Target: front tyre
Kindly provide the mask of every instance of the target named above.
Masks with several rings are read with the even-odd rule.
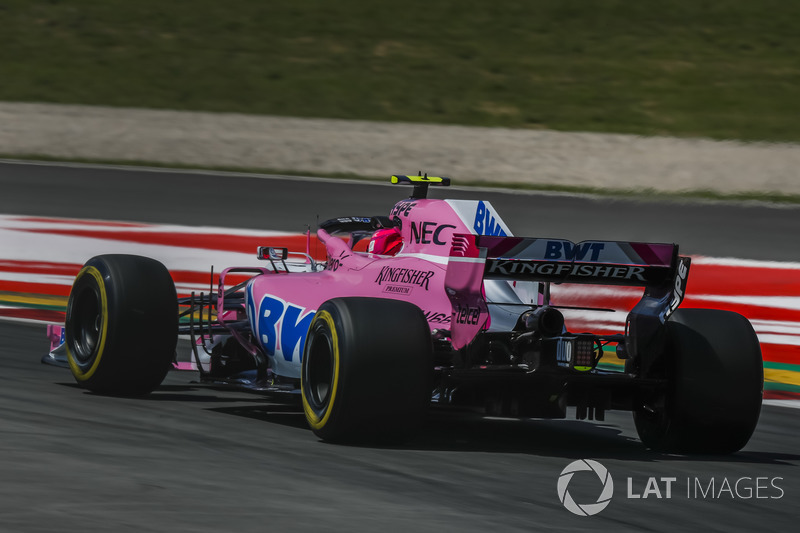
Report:
[[[70,294],[65,323],[65,337],[68,363],[76,381],[85,388],[101,394],[133,396],[147,394],[160,385],[171,365],[175,352],[178,320],[176,290],[168,270],[159,262],[145,257],[130,255],[102,255],[90,259],[77,275]]]
[[[733,312],[705,309],[679,309],[667,321],[667,351],[665,355],[665,372],[669,385],[664,395],[634,411],[635,424],[641,440],[649,448],[661,452],[722,454],[736,452],[746,445],[756,426],[760,414],[763,392],[763,367],[759,341],[749,321],[743,316]]]
[[[317,311],[310,327],[304,349],[301,373],[303,407],[308,422],[314,434],[325,441],[344,442],[367,441],[390,442],[404,441],[412,437],[424,420],[430,402],[432,385],[432,346],[428,324],[419,308],[407,302],[372,298],[340,298],[326,301]]]

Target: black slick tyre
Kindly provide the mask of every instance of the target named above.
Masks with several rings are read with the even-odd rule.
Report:
[[[321,439],[334,442],[402,442],[412,437],[424,420],[431,399],[432,377],[432,345],[428,324],[419,308],[407,302],[370,298],[340,298],[327,301],[317,311],[309,329],[303,354],[301,383],[304,412],[312,431]]]
[[[641,440],[649,448],[660,452],[722,454],[736,452],[746,445],[756,426],[760,414],[763,392],[763,366],[759,342],[755,332],[746,317],[733,312],[705,309],[679,309],[667,321],[667,351],[665,355],[664,373],[669,383],[665,394],[657,400],[634,411],[635,424]]]
[[[68,363],[77,383],[94,392],[109,395],[135,396],[147,394],[160,385],[174,360],[178,320],[176,290],[168,270],[158,261],[145,257],[130,255],[102,255],[90,259],[77,275],[70,294],[65,323],[65,337]]]

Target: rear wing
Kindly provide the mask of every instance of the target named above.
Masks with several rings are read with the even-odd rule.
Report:
[[[662,244],[610,241],[584,241],[576,244],[567,240],[506,237],[476,236],[474,246],[486,249],[485,279],[510,279],[562,283],[581,283],[655,287],[668,283],[673,276],[678,263],[678,246],[673,244]],[[454,248],[450,256],[457,256],[459,250]]]
[[[642,299],[629,313],[626,322],[626,346],[633,355],[645,344],[652,341],[660,328],[683,300],[691,259],[679,255],[678,245],[672,244],[613,241],[584,241],[576,244],[568,240],[487,236],[456,234],[453,239],[445,281],[445,288],[452,305],[451,337],[455,350],[465,346],[486,326],[489,318],[488,309],[482,293],[483,279],[523,280],[550,283],[577,283],[631,286],[645,287]],[[544,305],[549,305],[549,301],[539,301]]]

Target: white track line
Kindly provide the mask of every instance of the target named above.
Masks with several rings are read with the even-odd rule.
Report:
[[[764,405],[778,407],[784,407],[796,409],[800,409],[800,400],[763,400],[762,404]]]

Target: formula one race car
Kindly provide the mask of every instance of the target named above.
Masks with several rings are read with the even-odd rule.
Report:
[[[759,416],[764,381],[759,340],[747,319],[732,312],[704,309],[681,309],[691,259],[679,255],[677,245],[633,242],[587,241],[514,237],[489,202],[427,199],[429,185],[449,186],[449,179],[420,176],[392,176],[392,182],[414,186],[411,197],[397,203],[386,216],[336,218],[322,223],[316,233],[328,252],[325,263],[286,248],[259,247],[263,268],[235,267],[221,271],[215,291],[178,299],[169,271],[156,260],[130,255],[100,255],[87,261],[71,289],[62,344],[49,355],[54,361],[62,354],[79,384],[100,394],[143,395],[158,387],[171,367],[188,367],[200,373],[200,381],[301,396],[307,422],[318,437],[332,441],[398,441],[412,437],[432,404],[474,407],[499,416],[565,418],[567,406],[574,406],[577,418],[603,420],[606,409],[632,410],[640,438],[647,447],[663,451],[722,453],[738,451],[748,442]],[[624,331],[613,333],[568,332],[562,310],[551,302],[551,283],[618,285],[644,288],[642,298],[627,315]],[[176,345],[179,334],[190,338],[191,364],[176,362]],[[597,366],[602,354],[613,351],[624,364],[616,371]],[[53,328],[50,334],[57,338],[62,328]]]

